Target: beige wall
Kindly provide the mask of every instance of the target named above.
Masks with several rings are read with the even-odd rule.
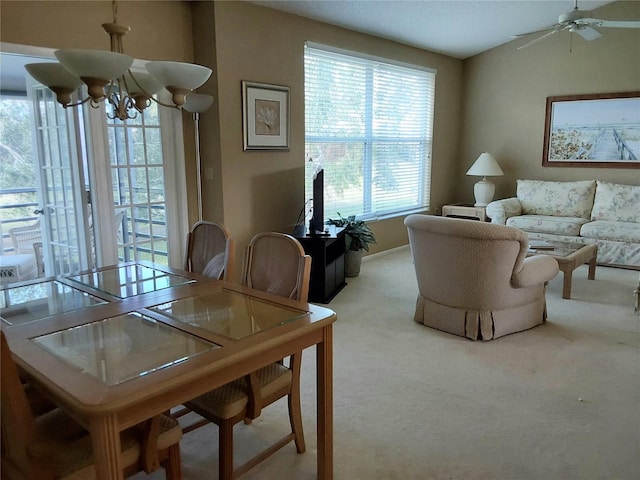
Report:
[[[523,50],[515,49],[536,35],[516,40],[466,60],[464,64],[464,107],[461,156],[457,172],[459,201],[473,201],[473,184],[479,178],[466,176],[465,172],[483,150],[493,153],[506,175],[491,179],[496,185],[496,199],[511,196],[515,193],[515,180],[519,178],[557,180],[571,180],[594,179],[640,185],[640,169],[542,167],[546,96],[634,91],[640,90],[640,29],[602,29],[603,36],[596,40],[588,42],[575,34],[571,45],[569,32],[558,33]],[[597,18],[640,20],[640,1],[624,1],[611,4],[597,10]]]
[[[213,78],[198,91],[215,95],[214,108],[200,116],[200,134],[203,181],[204,219],[224,222],[237,240],[237,266],[241,265],[243,248],[255,233],[265,230],[290,231],[304,202],[304,96],[303,45],[308,40],[437,69],[432,182],[431,198],[434,209],[445,203],[455,201],[455,174],[459,157],[462,86],[462,61],[243,2],[140,2],[120,1],[118,15],[119,22],[132,26],[132,31],[125,38],[125,52],[138,58],[194,61],[214,68]],[[1,42],[57,48],[67,47],[108,48],[108,38],[99,25],[111,20],[111,2],[23,2],[1,1]],[[287,85],[291,88],[291,131],[290,150],[286,152],[243,152],[242,145],[241,80]],[[406,230],[400,217],[371,223],[379,244],[372,246],[374,252],[407,244]],[[195,161],[194,130],[190,115],[184,114],[185,153],[188,183],[195,186]],[[196,188],[190,188],[188,194],[191,224],[196,220]]]
[[[435,206],[455,199],[454,176],[458,154],[458,136],[461,112],[462,62],[458,60],[251,4],[240,2],[215,2],[218,97],[220,124],[220,159],[223,182],[224,221],[238,241],[238,246],[245,245],[254,234],[262,230],[291,231],[304,202],[304,85],[303,48],[306,40],[438,69],[436,84],[435,141],[433,150],[432,201]],[[242,146],[241,80],[290,86],[291,130],[290,151],[244,152]],[[383,250],[408,243],[402,217],[370,223],[379,241],[371,251]],[[196,51],[200,42],[196,38]]]
[[[481,151],[490,151],[497,157],[506,175],[496,179],[496,198],[512,195],[516,178],[538,178],[560,180],[594,178],[640,185],[639,170],[557,168],[541,167],[545,98],[552,95],[640,90],[640,30],[606,29],[602,38],[589,43],[575,37],[571,53],[567,31],[520,51],[515,48],[526,40],[518,40],[463,61],[243,2],[119,2],[119,21],[133,27],[125,39],[125,51],[138,58],[196,61],[214,68],[214,76],[200,91],[216,96],[213,109],[201,115],[200,126],[204,180],[204,218],[225,222],[238,242],[238,267],[243,247],[255,233],[264,230],[290,231],[304,202],[304,118],[303,47],[306,40],[437,69],[431,205],[434,213],[445,203],[473,200],[472,186],[477,179],[463,175]],[[54,48],[69,47],[108,48],[108,38],[99,25],[111,20],[111,2],[1,2],[0,41]],[[291,88],[291,136],[289,152],[242,151],[241,80],[287,85]],[[408,243],[401,217],[370,223],[379,241],[371,250],[379,251]],[[597,11],[604,18],[640,18],[640,2],[616,2]],[[188,182],[195,186],[193,123],[185,113],[185,149]],[[189,188],[190,223],[196,220],[196,188]]]
[[[0,4],[0,40],[4,42],[54,48],[83,48],[110,49],[109,38],[100,25],[113,21],[111,1],[9,1],[3,0]],[[122,1],[118,4],[118,23],[130,26],[131,30],[124,38],[124,52],[140,59],[189,61],[193,61],[193,44],[191,28],[191,11],[188,2],[140,1],[130,2]]]
[[[216,63],[216,51],[214,2],[206,1],[204,2],[192,2],[193,28],[195,51],[195,62],[212,68],[214,72],[208,82],[198,90],[202,93],[214,95],[214,104],[212,108],[200,116],[200,134],[203,192],[203,219],[224,222],[224,202],[222,184],[222,167],[220,149],[220,125],[218,89],[218,69]]]

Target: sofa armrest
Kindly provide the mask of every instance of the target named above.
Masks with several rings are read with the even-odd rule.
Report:
[[[504,225],[509,217],[521,215],[522,211],[522,207],[520,201],[515,197],[504,199],[494,201],[488,204],[486,208],[486,215],[491,219],[491,223],[500,224]]]
[[[557,262],[553,257],[546,255],[535,255],[524,259],[522,269],[512,275],[512,284],[517,288],[528,287],[538,285],[547,282],[556,276],[560,270]]]

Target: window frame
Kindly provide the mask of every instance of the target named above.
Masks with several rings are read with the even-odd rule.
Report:
[[[312,42],[306,42],[304,51],[305,73],[305,110],[308,110],[307,73],[306,65],[308,52],[316,50],[328,55],[335,54],[337,60],[341,55],[344,61],[353,58],[353,65],[366,66],[365,93],[366,114],[363,121],[364,127],[364,135],[333,136],[310,134],[308,125],[305,121],[305,147],[307,159],[306,166],[305,198],[310,198],[311,193],[309,177],[317,167],[309,153],[309,145],[316,143],[332,144],[359,144],[363,145],[362,162],[363,171],[362,178],[362,213],[357,215],[357,219],[368,220],[395,217],[430,209],[430,189],[433,143],[433,130],[435,103],[436,69],[342,49]],[[381,64],[393,68],[413,70],[418,75],[423,75],[428,84],[426,95],[429,101],[425,108],[425,131],[424,136],[411,137],[403,136],[386,137],[374,133],[373,123],[374,85],[374,66]],[[390,206],[385,209],[373,210],[375,181],[373,176],[374,166],[374,156],[373,151],[376,145],[384,145],[386,141],[408,146],[420,144],[415,159],[425,159],[419,163],[419,189],[416,205]],[[330,217],[325,207],[325,221]],[[325,174],[325,188],[327,183],[327,178]]]

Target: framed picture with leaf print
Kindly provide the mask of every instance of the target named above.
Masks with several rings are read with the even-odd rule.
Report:
[[[289,130],[290,126],[289,115],[290,111],[289,102],[290,87],[242,81],[243,124],[244,150],[289,150]]]

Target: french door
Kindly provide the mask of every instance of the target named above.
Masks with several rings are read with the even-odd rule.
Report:
[[[78,122],[78,111],[65,111],[48,88],[30,83],[33,105],[33,118],[32,129],[38,165],[36,176],[39,182],[38,195],[40,207],[37,211],[40,215],[45,271],[48,275],[68,274],[91,267],[93,263],[90,253],[87,202],[84,174],[79,157],[81,149],[76,133]]]
[[[91,111],[89,117],[92,125],[93,153],[92,173],[97,180],[93,186],[94,210],[100,212],[99,217],[107,220],[94,224],[99,264],[112,264],[117,262],[145,260],[177,267],[183,266],[184,247],[188,225],[186,220],[185,181],[183,155],[176,146],[182,144],[180,112],[152,105],[133,119],[122,121],[114,118],[109,107]]]
[[[182,267],[188,228],[181,112],[174,109],[159,108],[154,104],[131,121],[110,120],[108,107],[91,108],[87,102],[82,108],[63,108],[49,89],[37,84],[26,75],[33,104],[34,143],[38,160],[39,198],[43,238],[45,273],[51,275],[72,273],[94,266],[112,265],[121,261],[146,260],[176,267]]]

